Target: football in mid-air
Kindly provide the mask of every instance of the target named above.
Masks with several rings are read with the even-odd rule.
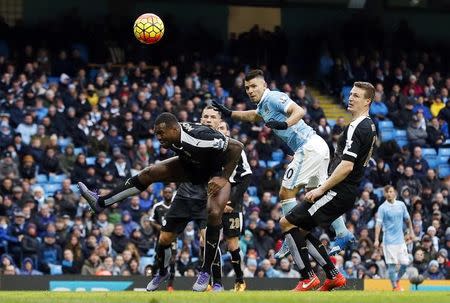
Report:
[[[154,44],[158,42],[162,37],[164,33],[164,24],[162,20],[157,15],[150,13],[145,13],[138,17],[135,22],[133,29],[135,37],[142,43],[147,44]]]

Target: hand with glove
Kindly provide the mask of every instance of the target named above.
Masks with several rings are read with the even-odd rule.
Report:
[[[288,126],[287,122],[271,121],[270,121],[265,124],[265,125],[270,128],[273,129],[281,130],[285,130],[289,127]]]
[[[226,118],[231,117],[232,111],[223,105],[218,103],[217,101],[213,100],[212,101],[212,105],[218,109],[222,114],[223,118]]]

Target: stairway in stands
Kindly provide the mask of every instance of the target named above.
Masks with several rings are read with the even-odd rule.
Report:
[[[344,107],[335,102],[334,97],[321,93],[318,89],[314,88],[309,88],[309,91],[316,100],[319,100],[320,105],[323,109],[328,120],[336,120],[338,117],[343,116],[347,125],[351,121],[351,117],[350,113],[348,113]]]

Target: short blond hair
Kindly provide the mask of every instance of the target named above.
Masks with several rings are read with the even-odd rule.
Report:
[[[365,97],[369,99],[371,100],[369,101],[373,101],[375,94],[375,88],[371,83],[367,82],[356,82],[355,81],[354,86],[363,89],[365,92]]]

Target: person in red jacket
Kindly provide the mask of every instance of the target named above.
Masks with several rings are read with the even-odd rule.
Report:
[[[417,78],[415,75],[411,75],[409,78],[409,82],[403,89],[403,91],[402,91],[405,96],[409,96],[409,92],[412,88],[414,91],[414,96],[420,96],[424,94],[424,91],[422,86],[417,83]]]

